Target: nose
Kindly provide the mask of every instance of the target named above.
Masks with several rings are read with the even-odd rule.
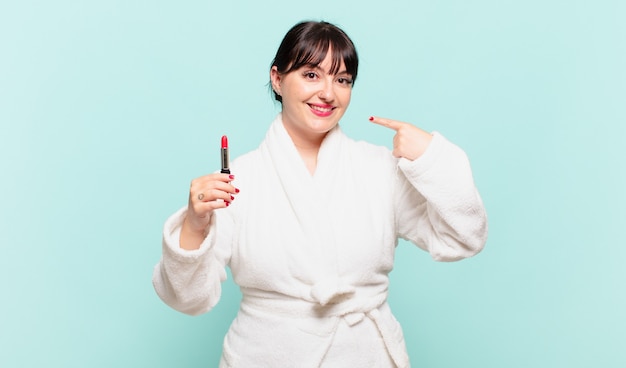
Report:
[[[318,93],[318,97],[323,100],[328,101],[333,101],[335,97],[334,84],[332,79],[324,79],[323,83],[321,84],[320,89]]]

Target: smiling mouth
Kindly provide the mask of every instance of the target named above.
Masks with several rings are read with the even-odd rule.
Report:
[[[309,106],[314,112],[322,114],[327,114],[331,113],[334,109],[334,107],[332,106],[321,106],[317,105],[309,104]]]

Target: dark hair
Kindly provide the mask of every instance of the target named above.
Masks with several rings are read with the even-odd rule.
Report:
[[[327,22],[306,21],[297,24],[290,29],[283,39],[272,62],[272,67],[276,66],[279,74],[286,74],[307,65],[318,66],[325,58],[330,47],[332,51],[332,60],[330,73],[334,75],[338,73],[343,60],[347,73],[351,75],[352,83],[356,80],[358,68],[358,58],[355,46],[346,33],[338,27]],[[282,102],[282,97],[273,91],[276,100]]]

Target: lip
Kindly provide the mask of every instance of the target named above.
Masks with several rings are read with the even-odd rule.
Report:
[[[313,104],[309,103],[310,111],[314,114],[319,117],[326,117],[330,116],[333,112],[335,108],[331,105],[323,104]]]

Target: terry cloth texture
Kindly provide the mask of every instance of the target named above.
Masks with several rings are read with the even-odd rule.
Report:
[[[413,161],[394,158],[388,149],[348,138],[338,126],[328,133],[319,151],[316,172],[312,176],[305,166],[278,115],[259,148],[232,161],[231,170],[241,191],[230,207],[214,211],[205,241],[197,251],[186,251],[179,248],[180,228],[185,217],[186,207],[179,210],[166,221],[163,236],[163,257],[154,269],[153,284],[161,299],[176,310],[193,315],[207,312],[219,301],[222,283],[226,277],[225,267],[230,267],[235,282],[240,286],[243,297],[239,311],[224,340],[221,367],[342,367],[351,366],[410,367],[402,330],[387,303],[389,273],[393,267],[395,248],[399,238],[409,240],[439,261],[454,261],[472,256],[483,248],[487,234],[487,219],[481,199],[475,187],[468,159],[462,150],[436,132],[425,154]]]

